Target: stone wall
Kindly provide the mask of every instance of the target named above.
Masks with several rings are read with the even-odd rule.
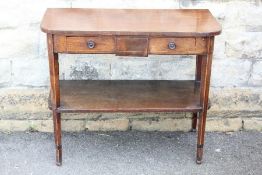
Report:
[[[49,84],[49,76],[46,46],[46,35],[41,32],[39,27],[42,16],[46,8],[50,7],[127,8],[208,8],[222,25],[223,31],[221,35],[216,38],[212,73],[211,90],[210,94],[212,106],[208,113],[207,131],[262,130],[262,0],[241,1],[223,0],[204,1],[200,0],[123,0],[24,0],[9,0],[0,2],[0,98],[0,131],[41,131],[52,132],[52,119],[51,114],[47,107],[47,103]],[[116,58],[112,55],[61,55],[60,63],[61,67],[60,79],[185,79],[194,79],[194,56],[181,57],[175,56],[153,56],[149,59],[126,58],[120,57]],[[190,113],[110,113],[80,114],[63,115],[63,130],[69,131],[96,130],[120,130],[173,131],[178,130],[187,132],[190,128]]]

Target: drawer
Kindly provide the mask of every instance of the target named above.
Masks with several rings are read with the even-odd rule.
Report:
[[[148,56],[148,39],[147,37],[139,36],[120,36],[116,37],[116,55],[119,56],[139,56],[144,57]]]
[[[163,55],[182,54],[207,54],[207,39],[199,37],[200,38],[189,38],[167,37],[153,37],[149,38],[145,36],[98,36],[94,37],[84,36],[60,36],[56,35],[54,38],[54,51],[58,53],[78,53],[82,54],[109,53],[115,54],[121,56],[146,56],[149,54]]]
[[[205,38],[172,38],[166,37],[164,38],[150,38],[149,45],[149,53],[152,54],[167,54],[165,55],[174,54],[205,54],[207,51],[207,43]]]
[[[108,36],[103,36],[101,37],[66,37],[66,51],[69,53],[114,53],[115,49],[115,41],[114,37]]]

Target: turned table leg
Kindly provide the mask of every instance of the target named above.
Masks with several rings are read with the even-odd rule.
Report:
[[[47,34],[48,51],[49,63],[50,74],[51,94],[51,101],[53,117],[54,129],[54,133],[56,152],[56,163],[59,167],[62,163],[62,153],[61,134],[61,113],[57,113],[57,109],[60,105],[60,96],[59,77],[59,69],[58,54],[54,53],[53,40],[53,35],[51,34]]]
[[[201,60],[201,81],[200,88],[201,86],[200,99],[200,103],[202,107],[202,112],[200,112],[198,128],[197,148],[196,162],[199,164],[201,164],[202,163],[203,153],[204,139],[206,122],[206,118],[208,107],[208,103],[209,89],[211,72],[212,58],[213,47],[214,41],[214,37],[209,37],[207,43],[208,51],[207,55],[206,55],[199,57]]]

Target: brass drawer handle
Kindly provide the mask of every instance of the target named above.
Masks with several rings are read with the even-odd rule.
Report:
[[[91,40],[87,42],[87,44],[88,48],[93,49],[95,46],[95,42]]]
[[[168,47],[169,49],[174,50],[176,48],[176,44],[173,42],[169,42]]]

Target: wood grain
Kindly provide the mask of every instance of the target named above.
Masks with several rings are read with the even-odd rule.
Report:
[[[114,37],[108,36],[99,36],[97,37],[67,37],[66,41],[66,45],[67,53],[80,53],[84,54],[84,53],[88,54],[97,53],[95,54],[102,53],[114,53],[115,49],[115,41]],[[93,41],[95,44],[94,48],[88,48],[87,44],[88,42],[89,41]]]
[[[134,35],[175,36],[185,37],[194,36],[192,37],[201,36],[212,36],[220,34],[221,30],[221,26],[207,9],[92,9],[70,8],[51,8],[46,11],[41,24],[42,31],[53,34],[72,35],[126,35]]]
[[[148,38],[146,37],[137,36],[133,37],[127,36],[120,36],[116,37],[116,55],[119,56],[141,56],[145,57],[148,56]]]
[[[200,95],[200,101],[202,108],[202,112],[201,110],[200,115],[198,129],[197,148],[196,162],[199,164],[203,163],[202,162],[203,155],[204,137],[205,133],[206,119],[208,107],[209,93],[210,83],[211,73],[212,63],[212,59],[213,55],[212,55],[214,47],[214,37],[209,37],[208,42],[208,54],[202,57],[201,73],[201,77],[200,88],[201,86]]]
[[[49,68],[50,78],[51,91],[52,105],[52,110],[54,110],[60,105],[60,101],[59,80],[59,69],[58,54],[56,53],[54,53],[53,36],[50,34],[47,35],[48,51]]]
[[[167,55],[174,55],[179,54],[179,55],[198,54],[204,54],[207,52],[207,48],[205,44],[203,43],[206,43],[205,39],[193,38],[180,38],[168,37],[162,38],[164,37],[157,38],[159,37],[153,37],[155,38],[150,38],[149,45],[149,52],[150,54]],[[175,49],[171,49],[167,46],[170,42],[174,42],[176,46],[176,48]]]
[[[66,44],[67,44],[66,40],[66,36],[60,35],[55,35],[53,36],[54,40],[53,38],[54,42],[54,52],[57,53],[65,53],[67,52],[67,48]]]
[[[59,71],[59,67],[58,54],[54,52],[54,40],[53,35],[49,34],[47,35],[48,51],[49,66],[50,74],[51,94],[51,106],[53,114],[54,135],[55,140],[56,152],[56,163],[59,167],[62,163],[62,155],[61,136],[61,114],[57,112],[57,108],[60,107],[60,96]]]
[[[58,109],[59,112],[147,112],[179,112],[185,111],[189,112],[194,111],[201,111],[199,95],[199,84],[196,84],[195,81],[178,81],[158,80],[160,81],[152,80],[60,80],[61,90],[61,105]]]

